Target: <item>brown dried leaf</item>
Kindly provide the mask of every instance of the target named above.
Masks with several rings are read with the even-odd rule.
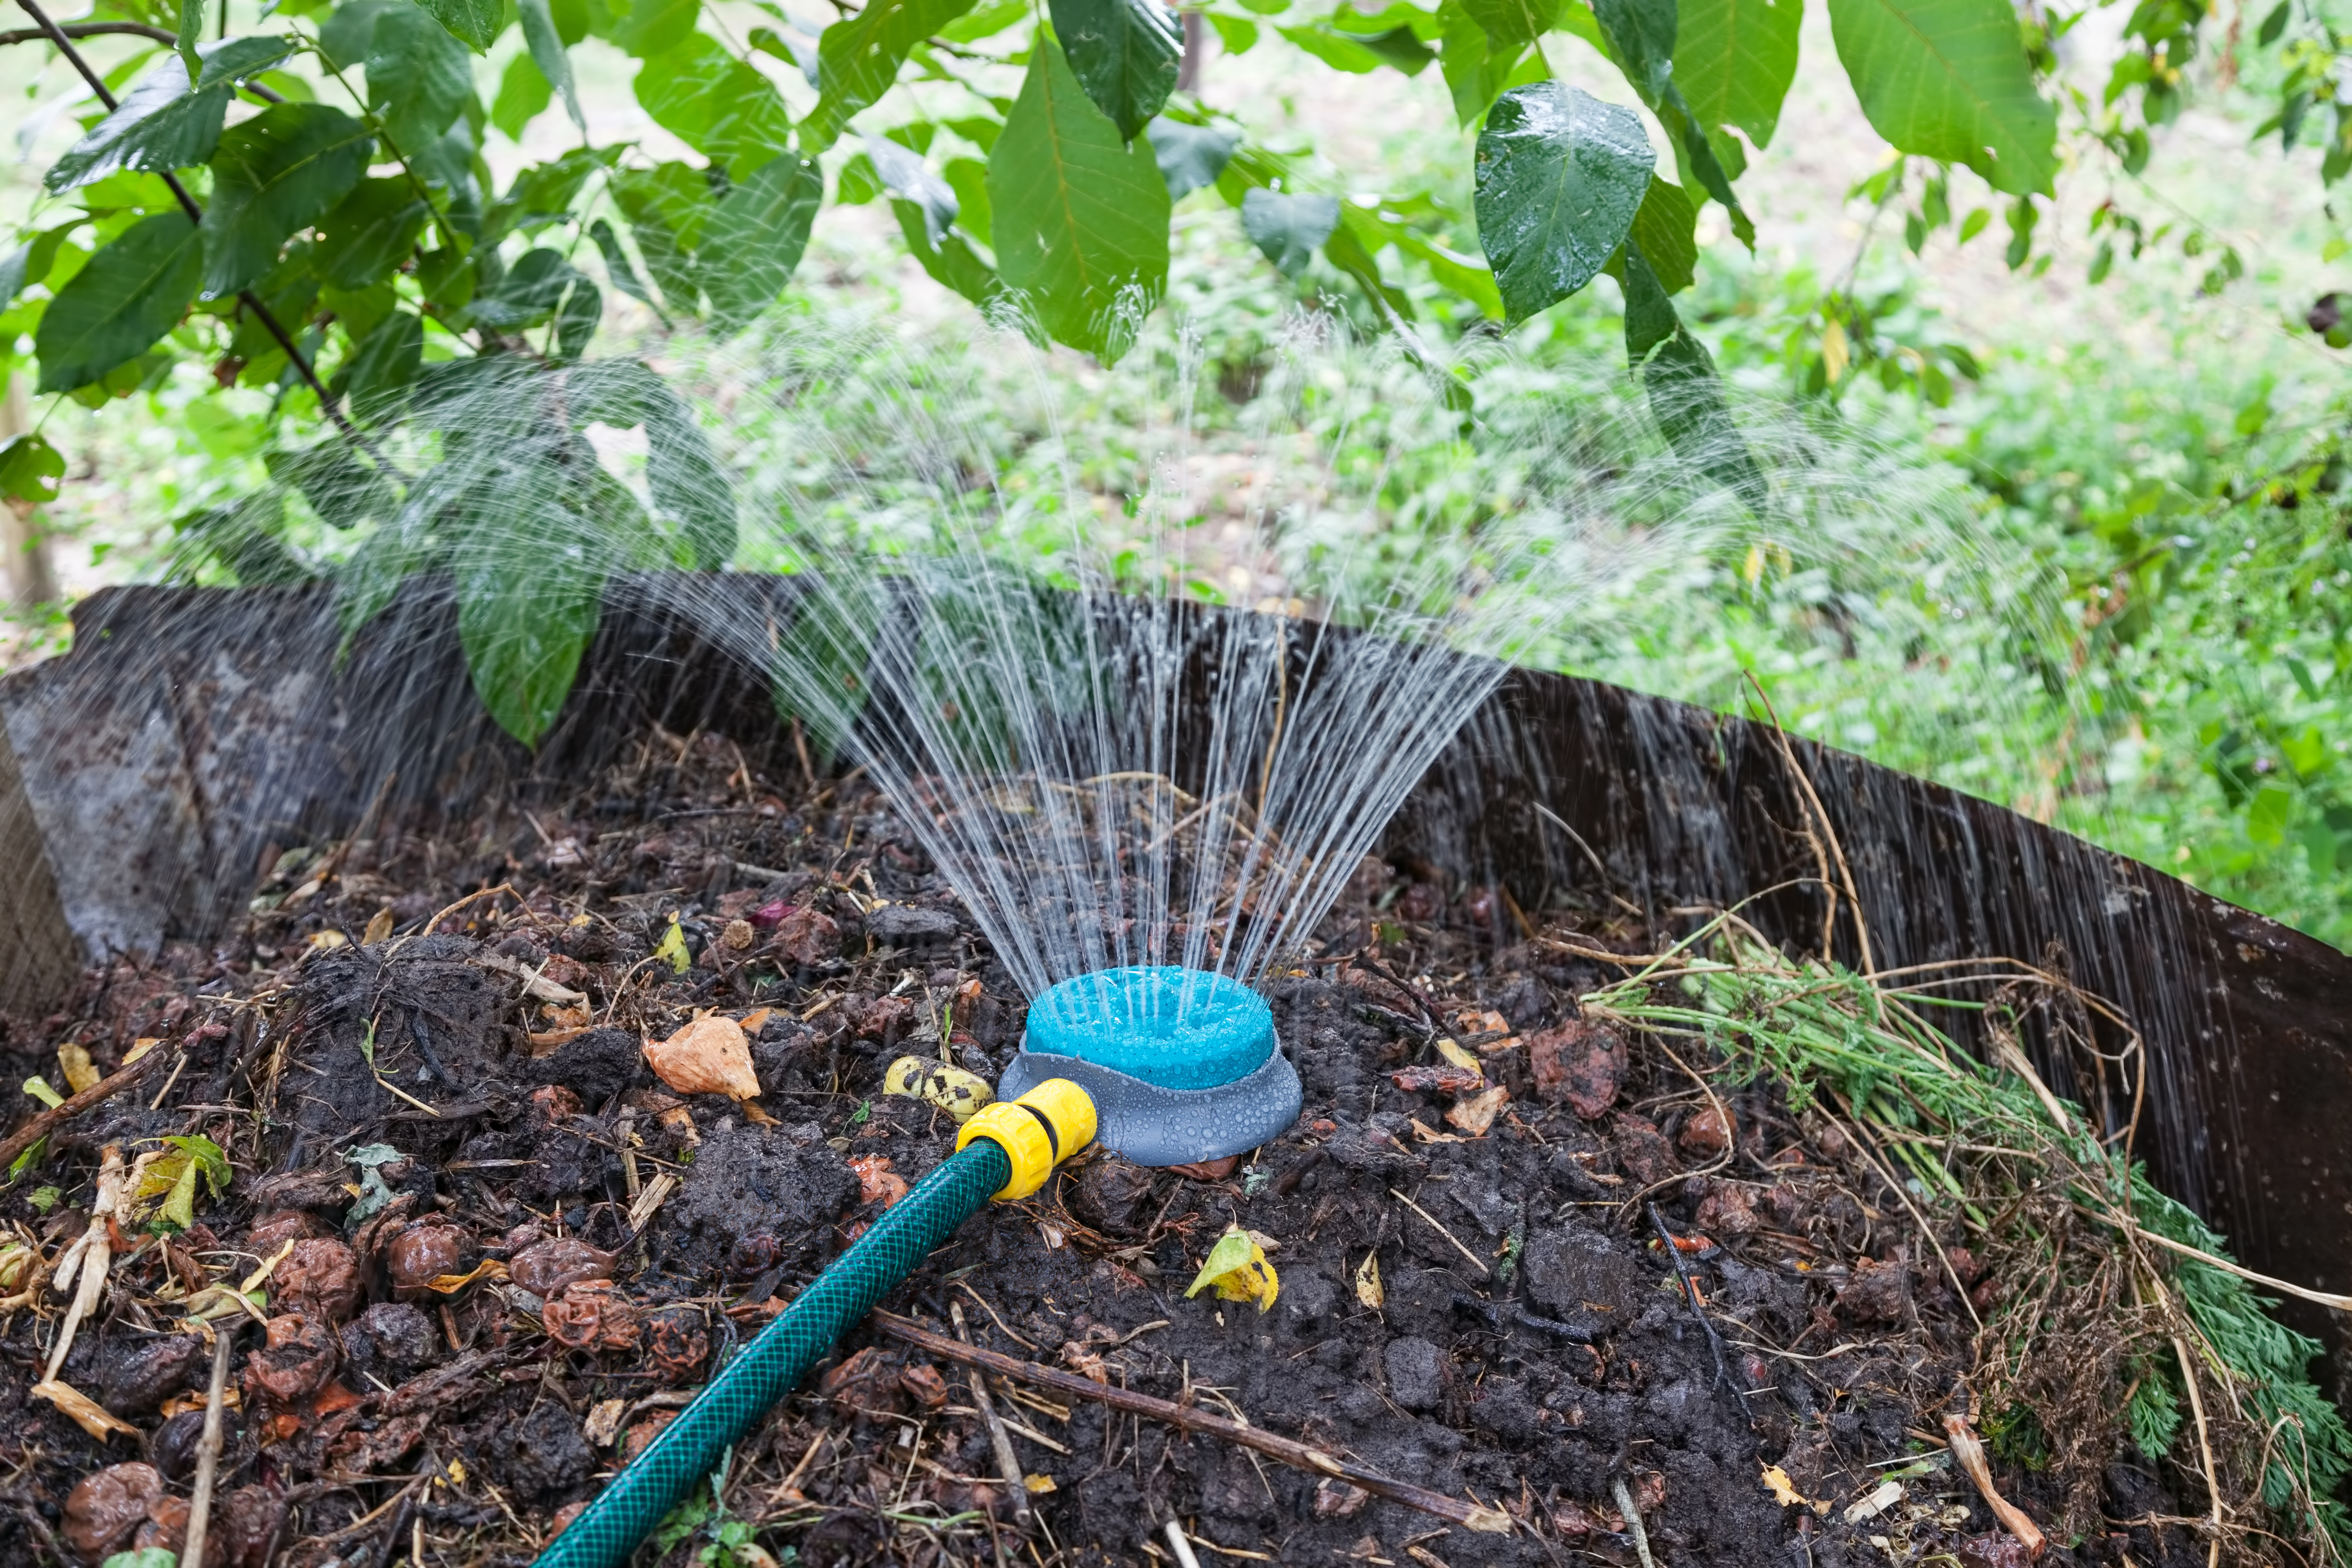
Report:
[[[644,1053],[657,1077],[670,1088],[685,1094],[724,1094],[739,1100],[755,1098],[761,1091],[745,1033],[735,1020],[718,1015],[708,1015],[697,1018],[661,1043],[646,1043]]]
[[[906,1194],[909,1187],[906,1179],[893,1172],[890,1157],[879,1153],[852,1157],[845,1163],[859,1178],[861,1203],[881,1203],[886,1209]]]
[[[1484,1136],[1510,1098],[1508,1089],[1501,1085],[1496,1085],[1479,1093],[1462,1098],[1446,1112],[1445,1121],[1475,1137]]]

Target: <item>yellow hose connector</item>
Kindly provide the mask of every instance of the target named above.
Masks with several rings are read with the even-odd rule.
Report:
[[[1006,1154],[1012,1169],[1011,1180],[992,1196],[998,1202],[1013,1201],[1028,1196],[1042,1187],[1055,1164],[1086,1148],[1096,1137],[1097,1119],[1094,1104],[1081,1086],[1065,1079],[1051,1079],[1039,1083],[1014,1101],[997,1101],[980,1110],[961,1129],[955,1145],[958,1152],[977,1137],[997,1142]]]

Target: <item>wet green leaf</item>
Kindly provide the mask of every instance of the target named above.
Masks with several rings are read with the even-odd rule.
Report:
[[[1147,140],[1127,141],[1080,89],[1059,48],[1043,39],[1034,49],[1020,96],[989,161],[988,178],[999,269],[1007,285],[1024,294],[1046,331],[1056,340],[1115,362],[1131,340],[1135,325],[1157,304],[1167,284],[1170,197]]]
[[[57,500],[58,484],[67,468],[64,457],[38,433],[26,433],[12,437],[0,450],[0,497],[37,505]]]
[[[1283,194],[1261,187],[1245,192],[1240,211],[1243,228],[1258,248],[1285,276],[1294,276],[1305,268],[1316,249],[1325,243],[1340,219],[1340,200],[1334,195]]]
[[[693,34],[700,11],[701,0],[635,0],[627,5],[625,16],[614,25],[608,37],[626,54],[646,59],[678,47]]]
[[[465,46],[415,5],[401,5],[387,11],[376,22],[365,64],[369,107],[381,120],[393,143],[404,152],[420,149],[449,129],[472,91],[471,65]]]
[[[424,9],[451,35],[478,53],[486,52],[505,24],[501,0],[417,0]]]
[[[831,145],[855,113],[875,102],[890,89],[913,47],[971,9],[974,0],[875,0],[861,10],[826,27],[818,41],[820,100],[801,128],[803,151],[812,156]]]
[[[1214,183],[1242,139],[1239,131],[1192,124],[1161,116],[1150,122],[1149,132],[1154,153],[1171,202]]]
[[[1562,84],[1549,81],[1511,89],[1497,100],[1477,142],[1475,209],[1479,232],[1510,321],[1521,321],[1581,289],[1598,273],[1629,232],[1650,182],[1654,155],[1637,115]]]
[[[713,38],[697,32],[676,47],[646,60],[635,79],[635,90],[639,104],[659,124],[731,174],[747,173],[787,148],[792,135],[792,118],[773,84],[756,68],[733,58]]]
[[[52,194],[64,194],[126,169],[160,173],[205,163],[219,141],[231,89],[224,86],[191,93],[186,68],[177,55],[166,55],[139,81],[111,111],[62,155],[43,178],[43,185]]]
[[[284,35],[235,37],[199,46],[199,56],[203,62],[195,85],[200,89],[244,81],[279,63],[294,52],[297,41]]]
[[[732,188],[712,209],[706,246],[726,258],[726,266],[707,269],[702,279],[716,325],[722,333],[738,330],[775,300],[798,265],[823,195],[823,176],[814,163],[788,154],[769,161]]]
[[[362,412],[373,417],[386,407],[389,400],[416,380],[422,363],[423,335],[421,319],[407,310],[397,310],[382,321],[361,342],[348,362],[348,393]]]
[[[489,123],[510,140],[520,142],[528,124],[553,100],[553,89],[529,53],[520,53],[509,60],[489,110]]]
[[[650,291],[640,279],[617,234],[606,219],[596,218],[590,226],[590,235],[604,258],[609,278],[622,291],[660,314],[660,309]]]
[[[525,745],[536,745],[560,712],[599,617],[603,574],[591,568],[583,544],[571,539],[509,537],[479,552],[461,552],[457,563],[459,640],[475,690],[499,727]]]
[[[518,0],[518,11],[527,47],[527,58],[532,61],[543,83],[563,98],[567,112],[576,127],[584,133],[586,126],[565,44],[554,19],[549,0]]]
[[[928,237],[935,245],[960,216],[961,202],[953,188],[928,167],[921,154],[887,137],[865,137],[866,154],[884,190],[894,196],[915,202],[924,216]]]
[[[1458,0],[1461,9],[1470,16],[1488,37],[1497,52],[1515,53],[1558,25],[1561,0]]]
[[[1679,0],[1677,37],[1673,48],[1673,79],[1700,126],[1710,131],[1724,125],[1737,126],[1759,149],[1769,145],[1798,65],[1803,0]]]
[[[2006,0],[1829,0],[1833,38],[1868,120],[1881,136],[1903,152],[1965,164],[2006,195],[2048,191],[2055,167],[2055,110],[2035,89],[2014,11]]]
[[[1629,363],[1641,372],[1652,411],[1668,442],[1686,460],[1739,495],[1751,510],[1760,510],[1768,498],[1765,482],[1730,413],[1721,380],[1706,348],[1683,326],[1669,297],[1637,243],[1628,242],[1623,251],[1624,332]]]
[[[980,307],[991,307],[1006,294],[1002,279],[971,247],[961,233],[952,230],[935,236],[929,226],[926,211],[920,205],[900,198],[890,202],[908,247],[929,276]]]
[[[145,351],[173,328],[195,295],[204,273],[204,247],[200,228],[177,211],[157,213],[142,219],[97,251],[47,307],[35,338],[41,393],[68,391],[96,380]]]
[[[1670,296],[1689,288],[1694,281],[1697,250],[1695,237],[1696,210],[1681,187],[1654,175],[1628,237],[1641,249],[1658,282]]]
[[[362,65],[371,48],[376,20],[389,10],[410,7],[413,0],[345,0],[318,28],[319,46],[330,63],[339,69],[349,69]]]
[[[1540,53],[1529,45],[1514,49],[1497,48],[1486,30],[1454,0],[1444,0],[1436,16],[1442,26],[1440,60],[1460,127],[1476,124],[1501,93],[1512,87],[1547,79],[1550,75]]]
[[[215,186],[202,224],[205,298],[217,298],[238,291],[269,270],[284,240],[330,212],[362,176],[373,142],[363,123],[322,104],[276,104],[225,132],[212,162]]]
[[[314,262],[320,279],[344,289],[361,289],[383,279],[413,251],[429,212],[413,182],[404,174],[363,180],[320,222]]]
[[[1130,141],[1158,114],[1175,87],[1182,47],[1181,28],[1175,14],[1155,0],[1051,0],[1049,15],[1074,76],[1091,100]]]

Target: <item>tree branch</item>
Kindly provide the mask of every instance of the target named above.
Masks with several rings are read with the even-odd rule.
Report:
[[[160,27],[128,22],[66,24],[55,30],[70,39],[112,35],[142,37],[167,45],[176,45],[176,35]],[[0,46],[54,40],[52,32],[44,28],[32,28],[0,31]]]

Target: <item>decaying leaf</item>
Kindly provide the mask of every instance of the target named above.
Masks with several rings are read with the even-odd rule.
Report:
[[[1054,1492],[1057,1489],[1056,1483],[1051,1476],[1040,1473],[1031,1473],[1024,1477],[1024,1487],[1032,1495],[1041,1495]]]
[[[910,1055],[898,1058],[885,1070],[884,1091],[888,1095],[922,1100],[948,1112],[959,1125],[995,1099],[993,1089],[977,1075],[943,1063]]]
[[[1386,1073],[1398,1089],[1410,1092],[1434,1092],[1451,1096],[1475,1091],[1486,1086],[1483,1074],[1475,1068],[1465,1068],[1454,1065],[1417,1064]]]
[[[1272,1307],[1279,1292],[1278,1274],[1266,1259],[1264,1247],[1252,1234],[1236,1225],[1229,1227],[1213,1247],[1198,1275],[1185,1293],[1188,1300],[1205,1288],[1213,1287],[1221,1300],[1255,1301],[1261,1313]]]
[[[657,1076],[671,1089],[685,1094],[724,1094],[740,1101],[759,1096],[761,1091],[745,1033],[733,1019],[716,1014],[698,1016],[661,1043],[646,1043],[644,1053]]]
[[[583,1435],[589,1442],[599,1447],[610,1447],[619,1435],[622,1418],[625,1413],[627,1401],[621,1398],[611,1398],[600,1402],[594,1406],[583,1427]]]
[[[1357,1300],[1366,1309],[1377,1311],[1384,1307],[1385,1295],[1375,1253],[1368,1252],[1362,1263],[1355,1272],[1354,1286]]]
[[[1509,1099],[1507,1087],[1496,1085],[1479,1093],[1461,1098],[1446,1113],[1445,1121],[1475,1137],[1483,1136],[1488,1130]]]
[[[372,946],[389,939],[395,929],[395,917],[392,909],[387,905],[378,910],[371,918],[364,930],[362,940],[362,945]]]
[[[906,1195],[909,1186],[906,1179],[890,1169],[892,1163],[887,1155],[869,1154],[852,1158],[845,1162],[859,1179],[862,1203],[880,1202],[886,1208]]]
[[[85,1046],[78,1043],[67,1043],[58,1047],[57,1053],[61,1071],[68,1086],[68,1093],[78,1094],[96,1085],[102,1076],[95,1067]]]

